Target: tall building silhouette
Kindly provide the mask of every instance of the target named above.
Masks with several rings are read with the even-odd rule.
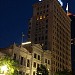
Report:
[[[75,75],[75,15],[71,14],[69,14],[69,16],[71,19],[71,36],[72,42],[71,40],[72,44],[71,47],[71,51],[72,63],[72,72],[73,74],[71,75]]]
[[[43,0],[39,2],[34,4],[33,7],[33,14],[31,19],[30,20],[29,24],[28,39],[33,43],[38,43],[42,45],[43,45],[43,49],[46,50],[50,50],[51,52],[52,59],[51,60],[51,70],[52,74],[55,72],[65,69],[71,70],[71,34],[70,25],[71,19],[70,19],[62,8],[60,4],[57,0]]]

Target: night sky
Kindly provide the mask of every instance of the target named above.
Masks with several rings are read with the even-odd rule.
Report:
[[[39,1],[37,0],[0,0],[0,48],[6,47],[14,43],[14,42],[18,44],[20,44],[22,40],[21,36],[23,31],[24,35],[25,33],[24,41],[26,41],[27,37],[28,22],[28,18],[29,20],[32,16],[33,10],[32,5],[37,2]],[[73,13],[74,15],[75,13],[75,0],[62,0],[64,5],[63,7],[65,11],[67,2],[69,3],[69,12]]]

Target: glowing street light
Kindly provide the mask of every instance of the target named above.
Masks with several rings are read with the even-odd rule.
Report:
[[[5,75],[7,73],[8,69],[7,65],[3,65],[2,67],[1,65],[1,74],[0,75]]]
[[[7,65],[5,65],[1,67],[1,71],[3,72],[7,72],[8,68],[7,69]]]

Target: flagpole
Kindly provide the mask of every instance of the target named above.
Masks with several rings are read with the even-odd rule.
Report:
[[[23,42],[23,31],[22,33],[22,44]]]
[[[67,16],[68,14],[68,4],[67,2],[66,12],[67,10]]]

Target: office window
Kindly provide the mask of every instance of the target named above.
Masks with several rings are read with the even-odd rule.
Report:
[[[40,16],[40,19],[42,19],[42,16]]]
[[[24,66],[26,66],[26,59],[24,57]]]
[[[16,55],[15,53],[13,59],[16,60]]]
[[[49,7],[48,3],[47,5],[47,9]]]
[[[42,17],[45,18],[45,15]]]
[[[33,67],[37,68],[36,67],[36,62],[34,62]]]
[[[46,19],[46,23],[48,23],[48,19]]]
[[[37,20],[39,20],[39,17],[37,17]]]
[[[30,67],[30,61],[31,60],[27,59],[27,67]]]
[[[35,39],[35,43],[37,40],[37,36]]]
[[[21,59],[20,64],[23,65],[23,57],[21,57]]]
[[[48,9],[45,11],[48,12]]]
[[[46,30],[45,33],[48,33],[48,30]]]
[[[47,59],[45,59],[45,63],[47,63]]]
[[[35,52],[34,54],[34,58],[37,58],[37,54]]]
[[[37,64],[37,68],[41,65]]]
[[[46,28],[48,28],[48,24],[46,24]]]
[[[50,60],[48,60],[48,64],[50,64]]]
[[[46,39],[49,37],[45,36],[45,40]]]
[[[38,55],[38,60],[40,60],[40,55]]]
[[[48,17],[48,14],[46,14],[46,17]]]
[[[36,75],[34,70],[33,75]]]

